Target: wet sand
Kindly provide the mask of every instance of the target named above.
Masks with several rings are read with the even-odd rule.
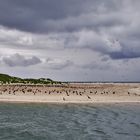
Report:
[[[27,103],[25,102],[34,103],[127,103],[125,102],[132,103],[140,103],[140,83],[92,83],[90,84],[72,83],[70,84],[50,86],[52,85],[4,85],[0,85],[0,102],[8,102]]]

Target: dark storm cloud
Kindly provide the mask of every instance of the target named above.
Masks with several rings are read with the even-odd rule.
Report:
[[[41,60],[38,58],[34,56],[31,58],[26,58],[22,55],[18,54],[15,54],[9,57],[4,57],[2,60],[5,64],[11,67],[19,66],[24,67],[26,67],[31,65],[35,65],[41,63]]]
[[[58,2],[55,0],[26,0],[22,1],[16,0],[1,0],[0,5],[0,24],[4,26],[15,28],[22,30],[37,32],[40,32],[49,30],[46,25],[43,24],[47,21],[46,20],[52,19],[56,20],[58,19],[62,19],[69,16],[78,15],[84,10],[86,11],[86,9],[84,9],[86,3],[88,4],[91,1],[89,0],[84,4],[84,0],[60,0]]]
[[[140,53],[132,52],[113,52],[108,55],[113,59],[126,59],[139,58],[140,57]]]
[[[111,24],[115,24],[119,22],[122,22],[117,19],[113,18],[112,18],[110,22],[106,22],[108,21],[99,18],[98,20],[98,8],[103,7],[105,12],[106,10],[107,12],[117,10],[119,5],[116,6],[116,2],[111,0],[108,0],[108,2],[104,2],[103,0],[61,0],[58,1],[54,0],[26,0],[22,1],[16,0],[1,0],[0,5],[0,24],[7,27],[11,28],[15,28],[21,30],[32,32],[37,32],[58,31],[68,31],[80,29],[84,26],[87,27],[91,28],[94,26],[100,25],[104,24],[106,26],[110,26]],[[89,15],[88,20],[84,21],[87,17],[83,18],[85,14],[92,13],[90,12],[95,13],[95,16],[93,17]],[[74,21],[76,20],[72,18],[76,18],[79,17],[78,21]],[[92,21],[95,17],[96,20]]]

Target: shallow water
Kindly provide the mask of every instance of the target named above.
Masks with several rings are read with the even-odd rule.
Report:
[[[140,140],[140,105],[132,104],[112,104],[80,105],[58,105],[36,104],[4,104],[0,103],[0,140]]]

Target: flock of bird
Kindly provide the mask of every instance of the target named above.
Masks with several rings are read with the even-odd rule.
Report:
[[[115,91],[107,91],[107,89],[103,90],[99,90],[92,87],[93,88],[81,87],[83,88],[79,87],[66,87],[60,86],[62,87],[58,87],[54,88],[56,87],[39,86],[32,85],[28,86],[24,85],[6,85],[4,86],[0,86],[0,95],[7,93],[6,94],[16,95],[20,93],[25,94],[37,95],[41,94],[52,95],[56,94],[60,94],[68,96],[73,95],[81,96],[85,95],[87,99],[91,100],[92,99],[91,95],[109,95],[111,94],[114,95],[118,93]],[[62,98],[64,102],[66,100],[65,96]],[[132,93],[128,92],[126,93],[129,95]],[[136,93],[135,95],[137,95]]]

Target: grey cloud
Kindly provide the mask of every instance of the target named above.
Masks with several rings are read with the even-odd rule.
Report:
[[[47,21],[43,23],[44,29],[46,25],[47,26],[49,31],[51,31],[55,32],[55,31],[59,32],[63,31],[64,32],[69,32],[78,31],[84,28],[98,31],[102,28],[110,28],[116,26],[126,25],[129,24],[130,20],[124,17],[126,16],[125,14],[121,16],[120,17],[120,12],[113,11],[110,13],[102,13],[98,14],[97,11],[93,12],[93,11],[89,13],[85,13],[78,16],[68,17],[63,19],[59,19],[55,20],[56,19],[45,20]]]
[[[11,67],[22,66],[20,67],[25,67],[38,64],[41,63],[41,60],[38,58],[34,56],[30,58],[27,58],[22,55],[18,54],[14,54],[14,55],[7,57],[3,57],[2,61],[7,65]]]
[[[113,68],[113,64],[112,66],[109,62],[104,62],[106,61],[103,62],[99,61],[101,62],[97,61],[99,62],[94,61],[86,64],[81,65],[80,67],[84,69],[95,70],[104,70],[102,71],[108,70]]]
[[[140,41],[136,38],[127,38],[127,34],[124,39],[123,35],[124,36],[123,32],[121,35],[120,33],[120,37],[114,36],[108,33],[107,34],[101,33],[96,32],[91,30],[84,30],[80,32],[76,32],[76,33],[72,35],[74,37],[72,38],[66,42],[66,46],[72,48],[86,49],[90,49],[90,50],[98,52],[102,55],[106,55],[113,59],[124,59],[139,58],[140,56]]]
[[[28,0],[21,1],[15,0],[2,0],[0,6],[0,24],[11,28],[16,28],[20,30],[36,32],[41,32],[49,30],[46,25],[44,29],[44,27],[43,25],[46,20],[53,19],[55,20],[60,19],[66,18],[66,17],[79,15],[84,12],[88,12],[89,9],[86,8],[92,4],[91,0],[87,0],[86,2],[83,0],[70,0],[72,1],[64,0],[59,0],[59,2],[55,0],[35,0],[37,1],[32,0],[28,1]],[[98,2],[96,1],[93,3],[95,4]]]
[[[5,46],[14,49],[19,49],[23,50],[23,49],[27,50],[31,49],[29,50],[35,49],[33,50],[40,49],[60,49],[64,47],[64,41],[63,37],[59,37],[59,34],[45,34],[47,35],[35,34],[26,32],[22,32],[18,30],[9,29],[2,26],[0,26],[0,40],[1,46]]]
[[[13,27],[17,29],[13,32],[7,32],[8,29],[5,29],[6,33],[1,32],[0,41],[2,44],[24,49],[50,49],[54,48],[54,50],[58,49],[71,48],[84,48],[99,52],[103,55],[108,55],[112,59],[135,58],[140,57],[139,41],[139,29],[140,21],[138,17],[140,16],[139,8],[140,2],[137,0],[111,0],[107,1],[101,0],[93,0],[95,1],[87,0],[86,2],[83,0],[74,0],[68,1],[64,0],[60,0],[59,3],[54,0],[51,1],[47,0],[27,1],[28,0],[23,1],[13,0],[15,1],[7,0],[2,0],[0,7],[0,24],[7,27],[11,28]],[[19,30],[40,33],[44,32],[44,35],[24,32],[20,32]],[[114,45],[114,39],[115,41],[119,40],[119,46]],[[138,50],[131,53],[131,49]],[[3,14],[5,9],[7,14]]]
[[[125,14],[124,16],[120,16],[120,9],[122,10],[123,9],[122,5],[124,5],[122,1],[120,0],[110,0],[106,1],[102,0],[69,0],[59,0],[59,2],[55,0],[35,0],[37,1],[31,0],[26,0],[22,1],[14,0],[2,0],[0,6],[0,24],[7,27],[25,31],[41,33],[41,32],[56,31],[72,31],[79,30],[82,28],[91,28],[98,29],[98,27],[107,26],[109,27],[113,25],[120,24],[127,22],[127,18],[124,18]],[[140,3],[136,3],[137,6]]]
[[[108,55],[109,56],[113,59],[127,59],[140,58],[140,48],[139,46],[140,42],[137,42],[134,38],[133,41],[130,41],[129,39],[127,40],[122,40],[119,42],[120,46],[120,50],[109,52]]]
[[[51,49],[54,51],[59,50],[63,51],[63,50],[68,48],[75,49],[89,49],[100,53],[103,55],[107,55],[111,57],[109,58],[116,59],[127,59],[136,58],[140,57],[140,50],[139,46],[140,42],[137,38],[127,38],[128,37],[123,38],[121,33],[119,38],[108,33],[107,34],[100,32],[100,33],[93,30],[85,30],[85,29],[78,32],[68,33],[51,34],[45,35],[35,35],[27,33],[16,31],[10,30],[3,28],[1,28],[0,33],[1,33],[0,37],[1,47],[3,43],[3,45],[5,45],[11,49],[11,48],[36,50],[37,49],[44,50]]]
[[[56,58],[51,59],[53,58],[49,58],[46,60],[46,64],[48,68],[56,70],[60,70],[73,65],[73,62],[69,60],[64,60]]]
[[[134,52],[136,53],[132,52],[113,52],[108,55],[113,59],[126,59],[139,58],[140,57],[140,53]]]

